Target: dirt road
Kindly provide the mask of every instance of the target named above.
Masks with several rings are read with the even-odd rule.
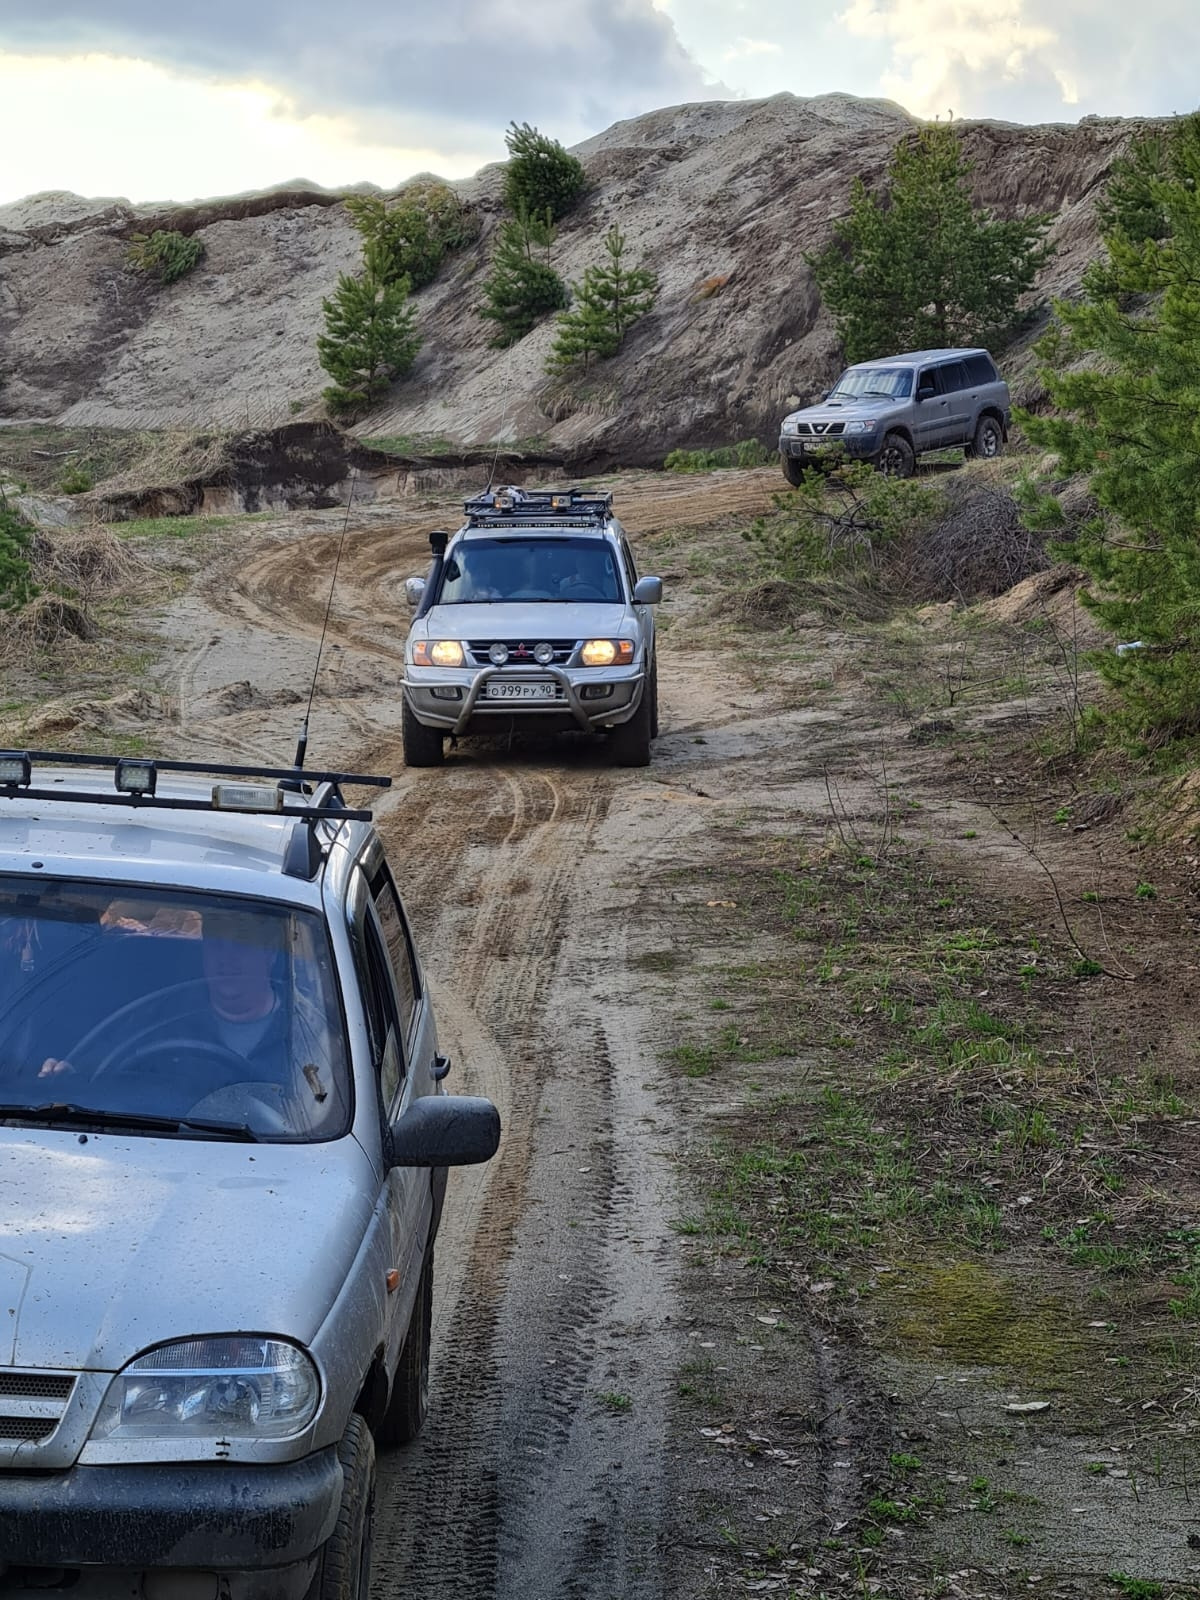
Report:
[[[994,812],[1013,776],[982,776],[979,800],[953,765],[904,740],[929,680],[962,700],[975,665],[938,644],[899,651],[816,626],[771,637],[725,622],[713,598],[742,549],[736,530],[769,505],[777,475],[763,471],[686,479],[627,475],[618,502],[643,568],[667,580],[660,654],[662,733],[648,772],[610,769],[601,749],[576,742],[461,747],[436,771],[406,773],[398,746],[405,576],[425,569],[429,528],[454,525],[456,499],[362,508],[348,522],[311,724],[310,762],[396,773],[377,814],[411,909],[458,1089],[492,1095],[505,1117],[502,1153],[490,1166],[455,1174],[438,1251],[432,1410],[422,1441],[381,1461],[374,1594],[420,1600],[687,1600],[729,1594],[998,1596],[1025,1592],[1031,1554],[1066,1585],[1040,1592],[1090,1596],[1110,1569],[1187,1575],[1188,1464],[1121,1500],[1127,1434],[1075,1412],[1067,1444],[1018,1439],[994,1387],[996,1286],[982,1278],[984,1344],[912,1349],[933,1311],[906,1312],[883,1365],[839,1330],[860,1295],[899,1280],[879,1243],[851,1277],[804,1272],[798,1233],[772,1255],[753,1232],[759,1182],[767,1221],[796,1199],[800,1150],[844,1147],[846,1096],[931,1028],[903,1035],[900,1020],[926,1003],[905,943],[847,1006],[836,986],[855,965],[854,941],[893,913],[887,895],[920,907],[910,944],[946,918],[929,1016],[964,1016],[1007,983],[970,964],[1018,940],[987,931],[1024,918],[1034,927],[1013,1006],[1051,962],[1054,903],[1041,869],[1013,848]],[[180,753],[291,759],[342,534],[339,513],[303,513],[255,527],[249,549],[221,540],[163,622],[176,723],[164,739]],[[728,1127],[751,1145],[757,1109],[778,1121],[811,1077],[822,1126],[787,1128],[781,1155],[758,1151],[743,1214],[717,1204],[697,1220],[696,1189],[721,1169],[710,1142]],[[971,713],[986,742],[1020,715],[1026,730],[1055,692],[1054,669],[997,655],[995,700]],[[938,863],[891,855],[885,889],[822,878],[830,852],[865,873],[909,825],[989,889],[978,907]],[[1018,1172],[1008,1215],[1040,1221],[1032,1191],[1059,1181],[1060,1141],[1035,1136],[1019,1152],[1050,1169]],[[945,1480],[923,1497],[882,1479],[927,1469],[900,1439],[944,1460]],[[1188,1435],[1193,1406],[1158,1389],[1172,1440]],[[817,1205],[837,1219],[857,1178],[850,1170]],[[879,1142],[887,1112],[870,1102],[853,1138]],[[1126,1008],[1120,1046],[1133,1060],[1145,1022]],[[861,1192],[875,1210],[886,1165],[877,1152]],[[1039,1526],[1029,1533],[987,1517],[1002,1502]],[[795,944],[795,917],[826,933],[811,951]],[[1106,903],[1105,938],[1138,937]],[[927,1396],[949,1381],[961,1386],[949,1411]],[[993,1136],[974,1132],[960,1153],[969,1163]],[[1062,987],[1047,999],[1065,1017],[1076,1000]],[[963,1460],[952,1426],[989,1465]],[[1006,1114],[1012,1076],[1000,1078],[996,1115]],[[987,1486],[1016,1473],[1007,1502]],[[1112,1090],[1095,1081],[1113,1129]],[[957,1504],[958,1483],[984,1487]],[[1025,1039],[1023,1021],[995,1037]]]

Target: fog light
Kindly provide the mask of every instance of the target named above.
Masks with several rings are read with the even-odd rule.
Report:
[[[432,697],[444,700],[457,700],[461,698],[461,689],[457,686],[434,686],[430,691]]]
[[[25,787],[30,785],[32,773],[31,757],[27,753],[9,752],[0,752],[0,785],[15,785]]]
[[[220,1590],[220,1580],[217,1573],[173,1568],[143,1573],[142,1589],[145,1600],[217,1600]]]
[[[588,684],[583,686],[581,693],[583,699],[596,699],[609,697],[612,693],[612,686],[607,684]]]
[[[553,662],[555,652],[553,645],[546,641],[541,641],[535,645],[533,653],[535,661],[539,664],[544,666]]]
[[[499,640],[489,645],[488,656],[492,663],[498,666],[505,664],[508,660],[509,654],[507,645]]]

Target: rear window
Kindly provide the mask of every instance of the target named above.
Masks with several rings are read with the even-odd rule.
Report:
[[[937,370],[939,374],[942,392],[948,394],[960,391],[968,386],[967,372],[963,362],[951,362],[942,364]]]
[[[980,384],[998,381],[996,370],[989,356],[981,352],[965,357],[965,363],[969,379],[972,383]]]
[[[444,569],[437,603],[450,604],[503,601],[514,602],[621,602],[623,598],[615,554],[607,539],[535,536],[527,539],[508,536],[497,538],[473,538],[460,540],[449,554]]]
[[[0,1101],[9,1120],[21,1121],[15,1111],[62,1103],[136,1132],[137,1117],[207,1123],[209,1136],[302,1142],[341,1136],[350,1125],[352,1094],[343,1021],[326,929],[320,917],[295,907],[173,890],[132,889],[8,876],[0,882]],[[180,1135],[205,1136],[205,1127],[179,1127]]]

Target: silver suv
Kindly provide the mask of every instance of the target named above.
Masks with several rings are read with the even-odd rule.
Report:
[[[448,1095],[425,978],[371,814],[344,804],[343,784],[387,784],[386,779],[7,751],[0,758],[0,1298],[0,1591],[92,1599],[348,1600],[368,1593],[376,1445],[407,1441],[421,1428],[427,1405],[434,1247],[449,1165],[487,1160],[497,1148],[500,1122],[490,1101]]]
[[[807,469],[839,459],[871,460],[884,474],[911,477],[919,454],[963,445],[969,457],[989,459],[1001,453],[1008,436],[1011,412],[1009,391],[986,350],[978,349],[942,349],[891,356],[849,367],[820,403],[789,414],[783,419],[779,447],[784,475],[793,486],[799,486]]]
[[[402,731],[405,761],[409,767],[429,767],[443,761],[445,736],[509,731],[608,730],[608,749],[618,765],[647,765],[658,724],[654,606],[662,600],[662,579],[638,576],[626,534],[612,512],[612,493],[578,489],[536,491],[504,487],[466,502],[466,521],[456,534],[431,533],[432,564],[427,578],[408,578],[405,595],[416,611],[407,639]]]

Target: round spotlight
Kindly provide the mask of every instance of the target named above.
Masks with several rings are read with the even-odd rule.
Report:
[[[535,661],[540,665],[546,666],[554,661],[554,646],[547,641],[541,641],[535,645],[533,653]]]
[[[490,645],[488,652],[489,658],[494,665],[501,666],[507,662],[509,655],[508,646],[499,640]]]

